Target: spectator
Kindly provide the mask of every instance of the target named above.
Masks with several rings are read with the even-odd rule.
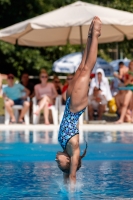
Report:
[[[49,122],[49,111],[48,107],[53,104],[54,104],[54,101],[58,94],[57,93],[53,83],[48,82],[48,75],[46,71],[45,70],[41,70],[40,77],[41,83],[36,85],[35,84],[34,90],[35,88],[35,96],[36,96],[39,107],[37,111],[33,114],[39,115],[40,112],[43,108],[44,112],[44,116],[45,120],[44,123],[47,125],[51,124]]]
[[[128,72],[128,68],[125,66],[123,62],[119,62],[119,70],[117,74],[115,71],[114,76],[119,79],[123,84],[124,81],[124,75]]]
[[[30,81],[29,80],[29,74],[27,73],[23,73],[21,77],[21,82],[20,83],[26,88],[30,91],[30,95],[29,95],[31,99],[34,95],[34,84]]]
[[[109,83],[107,78],[105,76],[103,69],[100,69],[100,68],[96,70],[96,73],[95,78],[93,78],[90,84],[89,95],[92,95],[93,93],[94,87],[97,87],[100,91],[101,89],[101,94],[105,96],[107,101],[110,101],[112,99],[112,95],[110,89]]]
[[[114,123],[119,124],[120,124],[124,122],[125,117],[131,101],[132,106],[131,104],[130,108],[131,113],[132,112],[131,116],[131,120],[133,123],[133,59],[129,64],[129,70],[125,75],[123,78],[125,87],[127,87],[127,88],[132,86],[132,89],[126,90],[125,92],[125,96],[123,100],[123,104],[121,108],[120,117],[120,119]],[[120,92],[119,95],[121,95]]]
[[[62,89],[62,93],[63,105],[65,105],[66,99],[66,93],[68,86],[72,80],[73,78],[73,74],[68,74],[67,77],[66,82],[63,87]]]
[[[10,122],[11,123],[16,123],[16,121],[12,108],[13,105],[21,105],[23,106],[23,110],[22,108],[18,121],[20,123],[24,123],[23,119],[25,114],[29,108],[29,103],[30,102],[26,101],[26,99],[29,95],[29,90],[22,85],[20,84],[15,84],[14,81],[14,76],[13,74],[9,74],[7,77],[7,82],[8,86],[3,89],[3,95],[5,99],[5,107],[7,110],[9,114],[11,119]],[[23,92],[25,92],[25,96],[22,97]]]
[[[111,82],[111,92],[114,97],[119,91],[119,87],[121,84],[121,82],[118,78],[114,77],[114,78]]]
[[[57,77],[59,76],[54,76],[53,83],[55,87],[58,94],[59,95],[63,94],[62,93],[62,89],[63,87],[61,83],[59,78]]]
[[[125,99],[126,91],[122,90],[121,89],[117,95],[115,95],[115,99],[117,107],[117,113],[120,117],[122,110],[123,105],[124,107],[124,101],[123,100]],[[132,103],[133,99],[132,98],[133,98],[133,94],[132,93],[132,97],[130,100],[129,105],[127,107],[126,114],[125,112],[124,120],[122,121],[127,122],[132,122],[132,105],[133,101]]]
[[[124,76],[124,84],[126,87],[131,86],[133,86],[133,59],[129,64],[129,68],[127,72]]]
[[[104,95],[102,95],[100,90],[96,87],[94,87],[93,92],[93,94],[89,96],[88,109],[89,115],[89,119],[92,120],[93,120],[93,117],[94,111],[97,111],[98,115],[98,120],[101,120],[102,118],[103,113],[104,113],[106,108],[107,102],[106,97],[105,99]]]

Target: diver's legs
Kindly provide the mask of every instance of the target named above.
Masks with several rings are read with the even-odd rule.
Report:
[[[67,98],[70,97],[75,84],[84,66],[86,61],[86,58],[89,52],[92,39],[92,37],[91,39],[93,25],[96,18],[95,16],[93,20],[90,25],[88,33],[86,46],[84,52],[81,63],[80,64],[76,72],[75,73],[73,78],[70,84],[69,85],[67,92]]]
[[[88,49],[89,53],[87,53],[87,55],[84,67],[82,69],[80,75],[77,80],[72,91],[71,97],[70,110],[73,112],[77,112],[81,110],[88,105],[88,90],[89,86],[90,74],[95,64],[97,57],[98,39],[98,38],[100,34],[101,26],[101,22],[99,18],[95,18],[95,19],[92,32],[92,39],[90,49]]]

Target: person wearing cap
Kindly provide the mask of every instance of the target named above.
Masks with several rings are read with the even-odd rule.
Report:
[[[15,84],[14,81],[14,75],[12,74],[8,74],[7,79],[7,83],[8,85],[4,88],[3,89],[3,95],[5,99],[5,107],[9,114],[11,119],[10,122],[11,123],[16,123],[16,121],[12,108],[13,105],[21,105],[23,106],[23,110],[22,108],[18,121],[18,123],[24,123],[23,119],[25,114],[29,108],[29,102],[25,99],[29,96],[30,92],[29,90],[19,83]],[[24,96],[22,95],[25,94]]]

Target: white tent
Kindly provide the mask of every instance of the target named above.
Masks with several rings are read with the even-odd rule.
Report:
[[[72,53],[65,56],[61,58],[53,63],[53,71],[63,73],[74,73],[77,69],[79,65],[81,62],[82,57],[82,53],[80,52],[75,52],[77,53]],[[98,57],[95,65],[92,71],[92,73],[95,73],[98,68],[102,68],[104,71],[106,76],[112,76],[113,74],[113,68],[108,62],[103,59]]]
[[[124,65],[128,67],[131,60],[126,58],[124,59],[119,59],[111,61],[110,64],[113,68],[114,71],[118,71],[119,67],[119,62],[123,62],[124,64]]]
[[[118,10],[91,4],[79,1],[77,2],[53,11],[16,24],[6,28],[0,31],[0,40],[2,40],[14,44],[18,43],[19,45],[32,46],[47,46],[64,45],[68,42],[71,44],[78,44],[85,43],[87,35],[88,30],[88,26],[92,20],[95,15],[99,16],[103,24],[102,29],[102,34],[99,39],[99,43],[105,43],[107,42],[122,41],[126,35],[127,39],[133,39],[133,14],[128,12]]]

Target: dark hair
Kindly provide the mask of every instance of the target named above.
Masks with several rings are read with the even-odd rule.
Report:
[[[67,74],[67,78],[69,76],[74,76],[74,73],[71,73]]]
[[[60,80],[58,76],[56,75],[54,75],[53,78],[53,80],[57,80],[56,79]]]
[[[29,75],[29,73],[25,71],[23,71],[21,75],[22,75],[26,74]]]
[[[88,146],[86,141],[86,146],[84,151],[82,155],[82,156],[79,157],[79,163],[78,161],[77,171],[80,169],[81,165],[81,160],[84,156],[85,157],[87,150],[87,148]],[[60,168],[61,171],[68,174],[70,173],[70,162],[67,167],[67,169],[64,169]]]
[[[124,62],[120,61],[119,63],[119,67],[121,65],[124,65]]]

